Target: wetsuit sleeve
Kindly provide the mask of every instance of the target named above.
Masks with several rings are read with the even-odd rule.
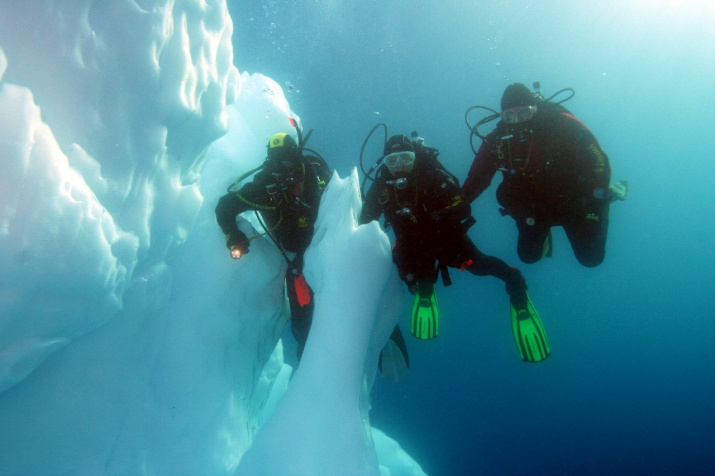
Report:
[[[382,183],[379,179],[373,183],[373,184],[368,191],[360,215],[360,224],[365,224],[378,219],[382,213],[382,208],[379,203],[379,198],[382,188]]]
[[[324,160],[320,159],[319,176],[322,181],[324,181],[326,187],[332,177],[332,171]]]
[[[233,192],[229,192],[220,198],[215,210],[217,222],[224,234],[233,236],[244,235],[238,228],[236,224],[236,215],[255,208],[245,201],[240,199],[238,195]],[[239,193],[249,201],[256,198],[258,189],[254,181],[245,185],[240,189]]]
[[[323,187],[327,186],[332,176],[332,172],[326,162],[322,158],[315,156],[310,156],[308,160],[312,167],[313,167],[318,178],[319,184]]]
[[[610,166],[609,159],[592,133],[579,121],[575,117],[564,113],[562,117],[563,128],[570,131],[573,147],[571,152],[574,162],[573,166],[578,172],[579,192],[588,211],[594,211],[607,202],[607,193],[610,180]]]
[[[452,225],[465,219],[471,215],[471,206],[465,197],[457,179],[442,167],[437,167],[431,175],[431,180],[430,189],[437,191],[435,199],[427,211],[428,211],[432,220],[446,224]]]
[[[498,158],[491,149],[490,143],[494,137],[494,132],[487,137],[487,141],[483,142],[474,160],[473,161],[462,189],[465,198],[470,203],[480,196],[482,192],[488,188],[492,180],[498,169]]]

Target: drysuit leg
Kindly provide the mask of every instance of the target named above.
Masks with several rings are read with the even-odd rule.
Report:
[[[314,307],[313,291],[306,282],[302,272],[302,259],[297,263],[291,264],[288,268],[286,275],[286,283],[291,315],[291,331],[297,343],[297,355],[299,361],[302,356],[312,322]]]
[[[502,260],[493,256],[486,255],[479,250],[469,238],[466,234],[460,245],[454,248],[459,251],[451,258],[448,264],[453,267],[457,267],[464,269],[477,276],[484,276],[488,275],[493,276],[504,281],[506,290],[515,306],[518,308],[526,307],[527,297],[526,293],[527,287],[526,282],[523,276],[519,270],[509,266]]]
[[[543,221],[537,219],[532,222],[533,218],[515,217],[516,224],[519,232],[518,238],[517,251],[518,255],[522,262],[529,264],[535,263],[543,258],[545,243],[550,231],[551,225]]]
[[[407,284],[409,291],[414,295],[417,291],[417,281],[425,280],[434,283],[436,276],[435,272],[436,260],[436,256],[428,255],[421,251],[421,247],[413,246],[409,243],[397,242],[393,250],[393,260],[398,270],[400,278]]]
[[[563,226],[571,245],[575,255],[580,264],[587,267],[595,267],[602,263],[605,257],[605,250],[608,230],[609,218],[609,205],[605,204],[601,209],[598,215],[598,221],[580,216],[566,222]]]

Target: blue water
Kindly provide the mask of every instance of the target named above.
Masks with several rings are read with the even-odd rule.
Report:
[[[241,71],[264,73],[279,82],[306,129],[315,128],[310,142],[342,176],[358,163],[359,150],[369,130],[378,122],[387,122],[390,135],[418,130],[430,145],[440,149],[442,162],[463,181],[472,159],[463,115],[470,105],[498,106],[503,88],[511,82],[540,82],[546,95],[571,86],[578,94],[566,105],[593,131],[610,157],[614,180],[629,179],[632,193],[626,202],[613,204],[606,260],[598,269],[579,267],[561,230],[555,231],[555,257],[530,266],[519,262],[515,252],[516,231],[512,221],[498,215],[493,193],[499,178],[471,207],[478,223],[470,233],[484,253],[496,255],[523,271],[550,338],[553,355],[545,364],[521,363],[510,333],[507,296],[498,280],[452,272],[453,287],[437,289],[443,315],[440,338],[428,343],[407,339],[413,364],[408,379],[398,384],[378,379],[373,392],[372,423],[400,441],[430,475],[715,474],[715,348],[715,312],[709,300],[715,292],[715,133],[715,6],[697,0],[588,2],[515,0],[501,1],[283,1],[233,0],[228,3],[235,25],[236,64]],[[379,147],[371,143],[366,162],[371,164]]]

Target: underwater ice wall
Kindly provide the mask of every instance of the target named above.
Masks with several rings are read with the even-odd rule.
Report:
[[[51,351],[107,322],[121,307],[124,292],[133,280],[155,280],[165,259],[184,240],[201,204],[196,172],[202,151],[228,129],[226,104],[234,101],[239,89],[238,74],[232,63],[231,24],[224,2],[162,1],[147,2],[122,1],[4,2],[0,6],[0,45],[6,58],[2,81],[3,193],[1,241],[4,251],[2,323],[14,331],[1,338],[14,338],[16,349],[3,358],[2,389],[22,380]]]
[[[233,64],[230,38],[233,26],[223,1],[35,0],[0,4],[0,223],[0,474],[231,474],[287,386],[292,370],[283,363],[279,337],[287,321],[282,283],[285,263],[268,240],[255,240],[249,258],[239,265],[228,258],[213,214],[214,202],[236,176],[261,161],[267,137],[285,128],[289,107],[278,85],[261,75],[239,75]],[[417,465],[391,440],[377,431],[383,475],[422,474]],[[357,408],[359,422],[366,422],[367,403]],[[376,356],[375,341],[367,354]]]
[[[368,417],[368,391],[376,370],[379,353],[395,326],[402,302],[401,283],[392,264],[390,242],[376,222],[361,226],[357,224],[361,203],[357,173],[355,168],[350,178],[342,180],[335,174],[327,188],[322,201],[314,238],[306,254],[305,276],[315,292],[315,314],[301,363],[284,397],[278,404],[272,417],[257,434],[255,441],[242,460],[236,474],[255,475],[293,474],[300,475],[380,475]]]
[[[236,461],[238,451],[212,444],[218,439],[232,440],[215,402],[221,390],[223,407],[230,407],[229,386],[207,386],[204,368],[216,363],[194,351],[195,366],[172,375],[174,358],[182,315],[170,314],[178,253],[202,206],[198,175],[207,147],[228,129],[227,105],[235,102],[239,91],[239,75],[232,63],[232,23],[223,1],[119,1],[49,1],[3,2],[0,6],[0,182],[0,418],[1,474],[139,474],[143,473],[172,474],[219,474]],[[206,320],[206,314],[194,313],[194,320]]]

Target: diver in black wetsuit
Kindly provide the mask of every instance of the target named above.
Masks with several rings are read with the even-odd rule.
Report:
[[[329,168],[322,158],[311,155],[303,155],[294,139],[284,132],[272,136],[268,145],[267,159],[253,179],[239,189],[230,191],[220,199],[216,209],[217,222],[226,236],[226,244],[233,258],[237,259],[249,252],[250,240],[236,225],[236,215],[248,210],[258,211],[270,236],[283,253],[289,263],[286,275],[286,283],[291,313],[291,330],[298,344],[298,359],[301,357],[311,324],[314,307],[312,291],[302,275],[304,253],[311,242],[318,213],[321,196],[331,176]]]
[[[412,294],[417,293],[421,285],[434,283],[438,276],[438,266],[458,268],[480,276],[491,275],[504,281],[509,295],[516,308],[526,308],[526,283],[520,271],[507,265],[503,260],[481,253],[466,233],[471,220],[471,207],[463,195],[457,179],[443,167],[437,158],[438,150],[413,142],[403,135],[394,135],[385,143],[383,163],[372,186],[367,193],[360,219],[361,224],[376,220],[383,214],[395,233],[395,244],[393,250],[393,259],[403,280]]]

